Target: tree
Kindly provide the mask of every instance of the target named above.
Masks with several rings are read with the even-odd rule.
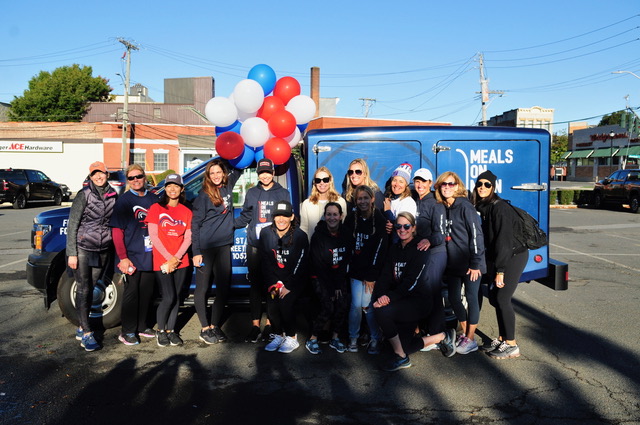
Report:
[[[564,161],[562,157],[565,152],[566,154],[568,147],[568,138],[567,134],[563,132],[559,134],[555,133],[553,137],[553,141],[551,147],[551,153],[550,157],[552,165],[561,163]]]
[[[623,110],[619,111],[617,111],[610,114],[608,114],[604,115],[598,125],[598,126],[615,125],[620,125],[621,121],[621,116],[626,112]]]
[[[112,88],[108,85],[108,81],[100,76],[92,77],[92,67],[75,65],[59,67],[52,72],[42,71],[29,81],[29,87],[21,97],[14,97],[9,110],[9,120],[14,121],[39,121],[62,122],[75,122],[80,121],[87,111],[88,102],[95,101],[107,101]]]

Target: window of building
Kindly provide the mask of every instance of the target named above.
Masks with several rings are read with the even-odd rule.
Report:
[[[161,117],[161,108],[154,108],[153,113],[153,117],[156,119],[160,119]]]
[[[166,171],[168,168],[168,150],[154,150],[154,163],[153,167],[156,172]]]
[[[131,150],[132,158],[132,163],[134,163],[140,165],[145,168],[146,168],[146,150],[144,149],[133,149]]]

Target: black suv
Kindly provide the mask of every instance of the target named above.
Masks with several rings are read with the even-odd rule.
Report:
[[[7,202],[12,203],[14,208],[19,209],[25,208],[29,203],[37,203],[52,202],[56,205],[60,205],[64,198],[69,192],[68,188],[53,181],[45,174],[42,171],[29,169],[10,169],[0,169],[0,203]]]

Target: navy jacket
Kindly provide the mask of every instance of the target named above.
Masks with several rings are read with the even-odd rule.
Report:
[[[290,201],[290,196],[289,191],[276,182],[269,190],[265,190],[260,183],[247,191],[242,211],[239,217],[235,219],[235,228],[241,228],[247,226],[247,245],[251,246],[258,247],[259,233],[271,224],[272,218],[271,214],[277,202],[285,200]]]
[[[299,228],[291,229],[280,239],[273,225],[262,230],[259,242],[259,247],[262,259],[263,282],[266,290],[280,280],[289,291],[301,291],[308,280],[308,272],[307,262],[309,241],[306,233]]]
[[[353,253],[354,243],[354,238],[347,228],[341,223],[336,235],[332,235],[329,231],[325,221],[321,220],[317,224],[310,243],[310,260],[311,276],[317,278],[324,286],[329,287],[332,292],[345,286],[347,281],[347,274]]]

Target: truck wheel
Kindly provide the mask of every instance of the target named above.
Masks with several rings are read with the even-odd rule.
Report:
[[[56,191],[53,198],[53,202],[55,206],[60,206],[62,202],[62,194],[60,191]]]
[[[593,199],[593,206],[596,208],[602,208],[603,206],[603,202],[602,195],[599,193],[595,193]]]
[[[21,194],[18,194],[14,201],[13,206],[14,209],[23,209],[26,207],[27,203],[26,197],[24,193],[19,193]]]
[[[633,195],[630,199],[629,203],[630,207],[630,211],[633,213],[637,213],[639,209],[639,199],[637,195]]]
[[[94,285],[93,300],[89,316],[91,321],[99,321],[105,329],[113,328],[119,325],[121,321],[121,306],[124,290],[123,285],[116,284],[110,281],[107,282],[99,281]],[[74,277],[70,277],[65,270],[60,278],[58,285],[57,292],[58,305],[64,317],[76,326],[80,325],[79,324],[76,308],[76,299],[75,294],[77,285]],[[121,275],[118,274],[114,276],[118,282]]]

